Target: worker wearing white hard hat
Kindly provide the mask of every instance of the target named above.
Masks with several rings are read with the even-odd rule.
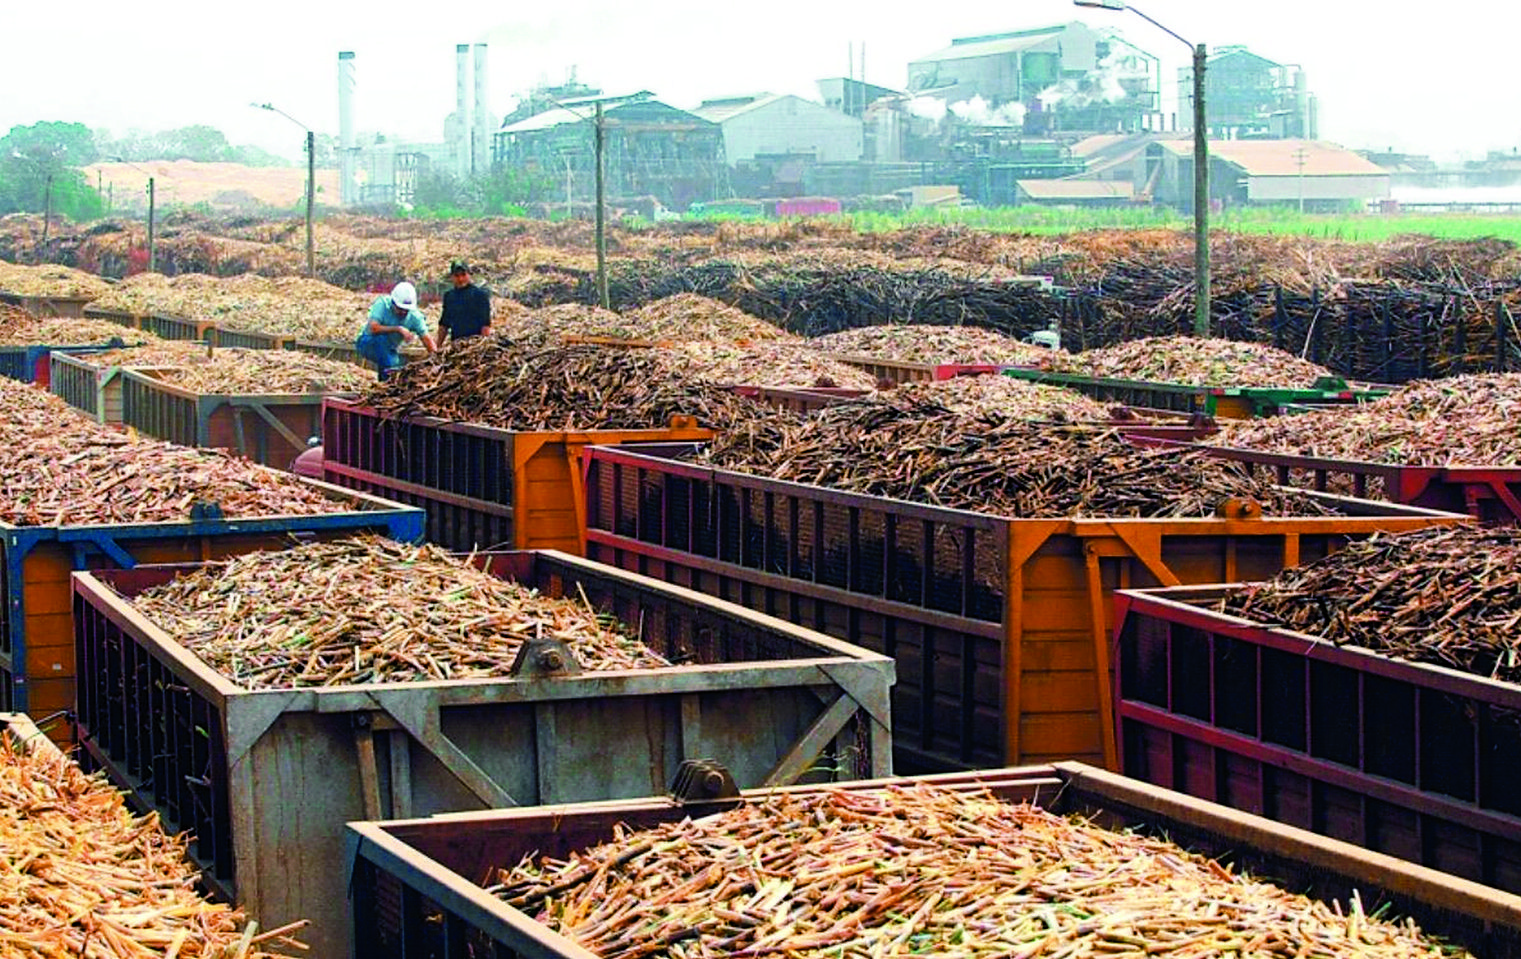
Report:
[[[380,295],[372,305],[365,323],[355,342],[355,348],[361,355],[375,364],[380,380],[385,380],[391,370],[404,365],[399,351],[402,343],[420,339],[430,353],[436,352],[436,343],[428,331],[425,319],[416,308],[418,300],[416,289],[410,282],[397,283],[389,295]]]

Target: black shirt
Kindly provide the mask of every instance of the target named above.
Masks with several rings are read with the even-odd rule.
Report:
[[[490,323],[491,313],[489,293],[472,283],[463,287],[451,289],[445,292],[442,298],[443,307],[440,328],[448,330],[451,337],[457,339],[476,336]]]

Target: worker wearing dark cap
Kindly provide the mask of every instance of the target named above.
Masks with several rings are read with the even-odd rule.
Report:
[[[450,277],[454,288],[445,292],[442,299],[442,316],[439,324],[441,346],[450,338],[458,340],[490,333],[491,313],[490,297],[486,291],[473,284],[467,263],[457,260],[450,263]]]

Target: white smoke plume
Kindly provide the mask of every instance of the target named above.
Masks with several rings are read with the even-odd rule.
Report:
[[[1066,79],[1041,91],[1036,97],[1047,110],[1060,103],[1072,109],[1080,109],[1096,103],[1116,103],[1126,98],[1127,92],[1121,82],[1122,78],[1145,77],[1147,73],[1144,64],[1138,65],[1135,57],[1120,49],[1114,49],[1089,72],[1079,79]]]
[[[969,99],[949,105],[949,111],[960,119],[973,126],[1023,126],[1026,110],[1023,104],[1015,102],[1008,103],[995,109],[990,108],[989,102],[978,94]]]
[[[917,96],[908,100],[906,106],[907,111],[910,115],[938,123],[943,120],[947,112],[947,105],[945,101],[934,97],[922,96]]]

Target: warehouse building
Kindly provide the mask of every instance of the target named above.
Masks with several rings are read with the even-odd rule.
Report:
[[[818,162],[849,162],[862,159],[862,124],[860,119],[793,95],[758,94],[705,101],[692,112],[696,115],[719,125],[722,131],[726,158],[732,164],[753,160],[759,156],[783,156],[808,157]]]
[[[1326,142],[1305,140],[1211,140],[1211,198],[1227,205],[1297,205],[1302,198],[1306,211],[1335,212],[1390,198],[1391,174],[1353,151]],[[1193,210],[1193,146],[1191,140],[1169,139],[1152,142],[1132,182],[1153,184],[1152,198],[1186,211]]]
[[[647,92],[621,97],[594,97],[575,100],[502,127],[495,137],[494,152],[496,163],[563,181],[570,201],[590,201],[595,195],[594,111],[599,100],[604,108],[606,192],[613,197],[653,196],[668,208],[679,211],[696,201],[707,201],[729,192],[722,131],[716,123],[656,100]]]

